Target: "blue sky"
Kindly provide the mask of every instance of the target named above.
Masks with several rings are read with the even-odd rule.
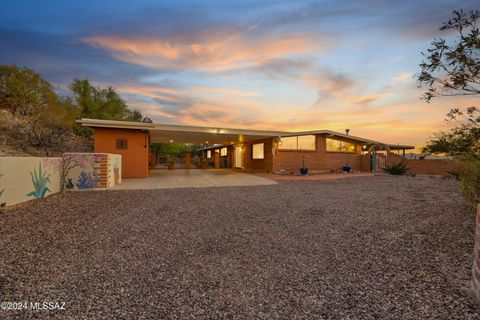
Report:
[[[62,93],[74,78],[87,78],[97,85],[115,87],[131,106],[140,110],[157,122],[283,130],[328,129],[342,131],[349,127],[352,134],[392,143],[422,145],[433,132],[448,128],[443,119],[450,106],[471,104],[471,100],[459,98],[440,99],[427,104],[420,100],[422,89],[417,88],[413,75],[419,71],[418,65],[422,59],[420,52],[426,50],[434,37],[443,36],[438,30],[454,9],[475,9],[476,1],[449,1],[370,1],[116,1],[13,1],[0,3],[0,63],[30,67],[44,76]]]

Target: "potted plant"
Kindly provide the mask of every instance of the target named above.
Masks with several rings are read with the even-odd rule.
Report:
[[[308,169],[305,165],[305,156],[303,156],[302,159],[302,168],[301,166],[300,171],[301,175],[308,175]]]

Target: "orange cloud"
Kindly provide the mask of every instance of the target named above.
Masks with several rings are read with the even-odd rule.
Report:
[[[83,39],[83,41],[93,46],[102,48],[110,52],[116,59],[127,62],[157,68],[192,69],[192,68],[221,70],[240,67],[249,67],[264,60],[273,59],[278,57],[319,51],[319,39],[311,35],[293,35],[269,39],[249,39],[238,33],[213,37],[209,39],[194,41],[189,41],[181,37],[171,39],[163,38],[130,37],[114,36],[96,36]]]

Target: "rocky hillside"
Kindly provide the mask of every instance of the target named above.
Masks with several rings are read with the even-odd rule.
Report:
[[[26,139],[21,130],[23,123],[9,112],[5,110],[0,109],[0,156],[45,156],[43,149],[32,147]],[[72,137],[71,143],[63,150],[54,151],[50,156],[58,156],[65,152],[91,152],[91,144],[82,137]]]

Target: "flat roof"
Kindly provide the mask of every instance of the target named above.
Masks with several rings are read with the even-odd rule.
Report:
[[[300,135],[309,135],[324,134],[328,136],[335,136],[360,142],[367,144],[385,144],[381,142],[327,130],[304,131],[298,132],[258,130],[232,128],[210,127],[183,125],[164,124],[156,123],[106,120],[81,118],[81,119],[76,121],[83,126],[97,128],[106,128],[127,129],[148,131],[150,135],[151,141],[159,143],[164,142],[210,144],[230,145],[236,143],[246,142],[264,139],[274,137],[284,137]],[[392,150],[403,149],[414,149],[414,146],[410,146],[394,144],[387,144]]]

